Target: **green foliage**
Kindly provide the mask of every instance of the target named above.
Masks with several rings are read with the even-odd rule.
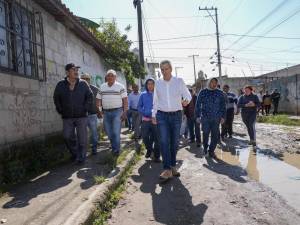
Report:
[[[117,165],[122,163],[124,161],[131,150],[129,149],[123,149],[123,150],[117,159],[116,163]]]
[[[126,187],[126,182],[131,173],[133,169],[135,164],[140,160],[140,155],[136,153],[135,152],[134,158],[125,169],[119,181],[116,185],[111,191],[107,193],[106,197],[106,201],[104,201],[104,203],[99,205],[96,211],[94,212],[92,217],[86,224],[100,225],[104,225],[111,215],[112,209],[116,207],[119,201],[122,197],[122,193],[123,193]]]
[[[0,177],[1,188],[14,184],[22,182],[43,172],[57,164],[62,162],[67,161],[67,152],[62,150],[63,140],[61,136],[52,136],[45,139],[46,140],[33,141],[29,143],[11,147],[3,152],[0,156],[0,167],[1,179]]]
[[[94,180],[96,184],[101,184],[105,182],[106,181],[106,177],[102,176],[94,176]]]
[[[139,63],[138,59],[134,53],[130,51],[130,46],[131,48],[132,42],[128,38],[126,34],[122,34],[118,29],[115,21],[109,22],[105,22],[103,21],[99,23],[100,27],[99,30],[94,32],[94,34],[99,41],[104,45],[108,52],[104,57],[105,61],[116,70],[122,71],[125,75],[128,83],[133,83],[134,78],[144,78],[146,73],[144,67]],[[130,31],[130,27],[126,27],[126,31]]]
[[[298,119],[293,119],[288,117],[290,116],[286,115],[282,114],[283,115],[279,115],[271,116],[273,115],[267,116],[262,116],[258,117],[258,122],[263,123],[268,123],[281,125],[292,126],[300,126],[300,120]]]

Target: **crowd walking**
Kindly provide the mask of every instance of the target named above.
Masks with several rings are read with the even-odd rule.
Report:
[[[84,164],[87,155],[88,139],[88,129],[90,136],[91,153],[96,155],[97,151],[99,135],[98,131],[99,123],[98,119],[103,118],[103,124],[104,130],[109,139],[113,156],[118,157],[122,150],[120,141],[122,124],[126,121],[130,132],[133,131],[133,138],[137,144],[141,138],[146,149],[145,158],[151,158],[154,163],[162,163],[162,171],[159,177],[163,180],[168,180],[174,176],[181,176],[176,167],[177,160],[176,156],[181,137],[189,138],[190,145],[196,142],[197,148],[207,157],[217,159],[215,152],[218,144],[233,138],[233,123],[235,115],[241,113],[241,117],[247,129],[250,145],[256,146],[256,132],[255,125],[258,114],[269,116],[273,104],[273,115],[278,113],[280,94],[276,88],[270,95],[268,90],[255,93],[252,86],[245,86],[240,92],[238,97],[231,91],[229,85],[223,84],[222,91],[218,78],[208,79],[207,86],[196,93],[193,87],[188,88],[182,79],[172,75],[172,65],[170,61],[166,60],[160,63],[160,69],[163,75],[162,79],[156,80],[149,78],[145,80],[143,93],[139,91],[140,87],[136,84],[132,84],[130,94],[125,86],[117,81],[117,72],[111,69],[105,74],[105,82],[98,88],[91,83],[92,76],[84,72],[79,78],[79,71],[80,67],[70,63],[65,66],[66,77],[57,84],[53,97],[57,112],[61,115],[63,122],[63,134],[65,142],[73,160]]]

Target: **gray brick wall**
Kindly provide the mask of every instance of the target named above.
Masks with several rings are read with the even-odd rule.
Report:
[[[80,39],[72,33],[62,24],[57,21],[48,13],[35,4],[34,7],[41,11],[43,16],[44,26],[45,53],[46,59],[46,73],[47,81],[38,81],[0,72],[0,148],[6,145],[20,141],[57,132],[62,129],[61,117],[56,113],[52,97],[55,86],[59,80],[63,79],[65,75],[64,66],[67,62],[74,62],[82,67],[81,71],[90,73],[93,76],[94,80],[103,81],[106,69],[104,65],[103,60],[95,50],[83,40]]]

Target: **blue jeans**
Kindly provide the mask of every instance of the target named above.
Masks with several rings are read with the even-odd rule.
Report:
[[[92,152],[95,153],[97,152],[98,137],[97,122],[98,121],[97,118],[97,114],[90,114],[92,115],[88,115],[88,125],[90,132],[90,141],[92,145]]]
[[[112,147],[112,151],[116,153],[119,153],[120,149],[120,142],[121,124],[121,120],[122,108],[121,108],[110,111],[108,111],[104,110],[104,117],[103,121],[105,130],[108,137],[110,141]]]
[[[141,124],[142,130],[142,134],[143,142],[145,145],[147,152],[147,154],[151,154],[153,151],[155,159],[159,159],[160,158],[160,154],[159,141],[157,126],[151,123],[153,122],[149,121],[142,121],[142,126]]]
[[[81,161],[81,162],[85,161],[86,157],[87,147],[87,117],[82,117],[80,118],[69,118],[63,119],[63,134],[67,148],[68,148],[73,158],[76,158],[77,161]]]
[[[178,148],[179,141],[180,135],[180,130],[182,119],[182,112],[180,111],[169,113],[158,111],[156,117],[158,126],[160,143],[160,147],[162,155],[163,161],[163,165],[164,169],[171,169],[171,167],[175,167],[176,165],[176,156]]]
[[[211,152],[214,152],[219,141],[220,135],[220,128],[219,130],[220,124],[220,119],[214,119],[206,118],[202,118],[201,120],[203,135],[203,144],[204,150],[208,150],[207,149]],[[209,139],[209,135],[211,135],[211,140],[209,146],[208,144]],[[209,147],[209,150],[208,148]]]
[[[191,141],[194,141],[196,137],[196,142],[199,143],[201,143],[200,126],[200,124],[196,122],[196,118],[192,117],[193,118],[187,118],[187,122],[189,130],[190,138]]]
[[[127,117],[128,129],[131,130],[132,130],[132,114],[130,110],[128,110],[127,113]]]

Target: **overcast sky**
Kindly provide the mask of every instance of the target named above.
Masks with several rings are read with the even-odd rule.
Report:
[[[147,60],[157,62],[163,59],[170,59],[173,63],[173,67],[183,67],[178,69],[178,76],[183,78],[188,83],[193,83],[194,77],[192,59],[187,56],[194,54],[200,55],[196,60],[196,71],[202,70],[211,77],[218,76],[217,67],[209,62],[216,60],[210,58],[216,51],[215,23],[206,11],[199,11],[198,7],[213,6],[218,8],[222,62],[222,73],[231,76],[243,76],[258,75],[288,66],[298,64],[300,53],[300,31],[299,27],[300,15],[300,0],[191,0],[144,0],[142,6],[144,21],[144,49]],[[133,27],[128,34],[130,40],[134,41],[134,47],[138,45],[136,11],[133,6],[132,0],[62,0],[75,15],[88,18],[96,22],[100,21],[102,17],[106,20],[116,19],[119,29],[125,34],[124,28],[129,24]],[[212,11],[212,16],[216,15]]]

